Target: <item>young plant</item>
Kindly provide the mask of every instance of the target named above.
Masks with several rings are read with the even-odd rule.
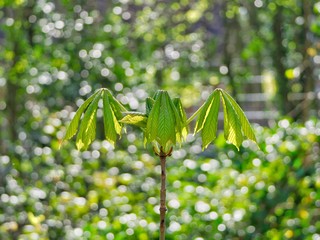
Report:
[[[117,135],[121,136],[123,125],[128,124],[138,126],[143,131],[145,144],[152,143],[155,154],[160,158],[161,172],[160,211],[160,240],[165,240],[165,217],[167,209],[166,204],[166,158],[171,155],[173,148],[177,143],[181,146],[188,133],[188,124],[197,117],[194,134],[201,132],[202,144],[203,151],[216,137],[220,102],[222,102],[224,114],[224,136],[227,141],[239,148],[245,137],[256,142],[256,138],[247,118],[242,110],[236,102],[228,93],[221,89],[215,89],[201,107],[187,120],[185,111],[179,98],[171,99],[169,95],[166,91],[160,90],[156,92],[153,98],[146,98],[146,109],[145,113],[137,112],[129,112],[112,94],[108,89],[103,88],[98,90],[91,96],[79,107],[68,128],[63,140],[67,140],[71,138],[78,132],[76,140],[76,145],[79,150],[85,150],[95,138],[96,132],[96,114],[98,107],[98,102],[102,99],[103,118],[105,138],[114,146],[116,142]],[[83,119],[80,118],[84,112]]]

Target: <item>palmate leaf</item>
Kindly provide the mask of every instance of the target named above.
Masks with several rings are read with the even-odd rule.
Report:
[[[76,143],[78,150],[86,150],[95,138],[96,134],[96,115],[98,107],[98,103],[101,98],[103,99],[103,114],[105,130],[105,134],[106,138],[110,143],[114,145],[117,135],[121,136],[122,124],[118,121],[123,117],[122,113],[127,111],[112,95],[110,91],[106,88],[102,88],[95,93],[86,100],[80,107],[77,111],[68,128],[65,136],[63,140],[67,140],[71,138],[78,132],[76,140]],[[80,120],[83,113],[84,113],[84,117]],[[80,126],[78,126],[81,120]]]
[[[158,91],[155,95],[155,101],[153,105],[149,115],[147,119],[147,125],[145,135],[145,141],[153,144],[157,143],[163,147],[164,151],[169,150],[172,145],[176,144],[176,141],[181,141],[181,135],[183,124],[180,119],[179,113],[168,94],[166,91]],[[179,135],[176,133],[179,132]]]
[[[76,134],[80,120],[81,116],[90,103],[91,103],[96,96],[101,93],[101,90],[98,90],[85,101],[79,108],[76,112],[76,113],[69,125],[67,129],[67,131],[63,139],[63,141],[71,138]]]
[[[188,124],[196,117],[198,117],[195,128],[194,133],[200,132],[201,130],[201,135],[203,144],[203,148],[206,148],[216,137],[220,99],[221,97],[224,111],[224,133],[225,139],[234,145],[239,149],[245,137],[257,143],[253,130],[249,122],[244,113],[240,107],[232,97],[227,93],[221,89],[216,89],[208,98],[204,104],[199,108],[197,112],[190,117],[187,121]]]
[[[77,135],[76,143],[78,150],[87,149],[87,148],[91,142],[95,139],[96,131],[96,114],[98,106],[98,103],[102,93],[102,91],[98,91],[100,92],[95,96],[93,100],[90,104],[86,112],[85,113],[80,125],[79,131]]]

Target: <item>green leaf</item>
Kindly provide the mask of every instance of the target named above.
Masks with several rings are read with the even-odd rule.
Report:
[[[248,120],[243,111],[233,98],[226,92],[225,91],[221,91],[224,98],[227,98],[235,110],[241,123],[241,128],[243,132],[244,135],[249,139],[257,143],[257,141],[253,130]]]
[[[210,110],[210,106],[214,96],[214,91],[208,98],[205,103],[201,106],[201,111],[199,112],[199,116],[196,122],[196,124],[194,134],[195,134],[201,130],[202,130],[204,124],[208,115]]]
[[[238,151],[240,146],[243,141],[243,137],[241,123],[236,111],[235,110],[229,99],[230,98],[225,97],[225,96],[221,90],[222,101],[224,106],[224,115],[225,121],[224,123],[225,139],[237,147]]]
[[[127,110],[112,94],[108,89],[104,89],[104,93],[108,96],[109,103],[115,115],[118,120],[122,119],[123,115],[122,113],[127,111]]]
[[[102,90],[98,90],[85,101],[79,108],[76,112],[76,113],[69,125],[67,129],[67,131],[62,141],[67,140],[71,138],[76,134],[80,120],[82,114],[88,106],[93,100],[101,91]]]
[[[100,97],[102,93],[100,90],[88,107],[87,111],[85,113],[80,125],[80,128],[77,137],[76,143],[78,150],[87,149],[87,148],[91,142],[95,139],[96,131],[96,114]]]
[[[175,116],[176,126],[176,138],[179,143],[181,143],[186,137],[188,133],[186,112],[185,111],[182,105],[182,103],[180,99],[178,98],[174,98],[172,102],[173,102],[173,106],[172,106],[174,113],[175,111],[176,118]]]
[[[157,141],[164,149],[168,149],[171,145],[176,143],[176,133],[177,119],[179,118],[177,110],[175,108],[171,99],[166,91],[158,91],[155,95],[155,102],[151,110],[147,120],[146,137],[147,142],[152,143],[150,142]]]
[[[149,97],[146,99],[146,113],[147,117],[149,115],[154,104],[155,100]]]
[[[157,139],[161,146],[166,147],[167,143],[175,144],[176,142],[175,121],[175,116],[173,111],[170,105],[171,100],[167,92],[164,92],[160,94],[161,102],[159,117],[158,134],[158,139]]]
[[[175,106],[178,111],[180,118],[183,122],[186,122],[187,116],[186,118],[186,113],[182,105],[182,103],[180,99],[181,98],[174,98],[173,101],[174,106]]]
[[[218,121],[218,117],[220,101],[220,96],[218,91],[214,91],[212,95],[213,95],[213,97],[207,110],[206,113],[205,119],[202,126],[202,148],[205,149],[216,137],[217,127]]]
[[[162,90],[158,90],[158,92],[157,90],[153,97],[154,100],[156,100],[161,93],[165,91]]]
[[[156,140],[158,131],[159,116],[161,103],[161,98],[158,96],[155,100],[155,102],[152,108],[147,121],[146,136],[147,142],[151,142],[154,140]]]
[[[96,114],[98,107],[99,98],[103,97],[103,113],[106,139],[110,141],[114,145],[117,135],[121,135],[122,125],[119,120],[123,118],[123,112],[127,112],[126,108],[115,98],[114,98],[109,90],[105,88],[102,88],[85,101],[83,105],[77,111],[75,116],[71,122],[64,139],[69,139],[76,133],[80,120],[82,114],[85,110],[84,116],[81,122],[79,130],[76,141],[77,148],[80,150],[87,149],[90,143],[95,139],[96,133]]]
[[[224,101],[224,98],[222,98],[223,105],[224,117],[224,138],[227,139],[228,139],[229,133],[230,128],[227,115],[228,114],[227,107]]]
[[[118,121],[114,111],[113,112],[112,106],[110,103],[110,97],[107,95],[109,94],[104,94],[103,99],[103,112],[104,130],[106,139],[114,146],[115,143],[117,138],[117,134],[120,135],[121,135],[121,131],[122,127]]]
[[[147,122],[147,118],[146,114],[138,112],[124,112],[125,116],[120,120],[121,123],[134,125],[142,128],[146,128]]]
[[[239,149],[239,148],[243,141],[244,136],[256,142],[256,139],[252,128],[249,122],[244,113],[240,107],[232,97],[227,93],[221,89],[215,89],[205,102],[187,121],[187,123],[191,122],[197,115],[198,117],[195,128],[194,133],[200,132],[201,130],[201,135],[203,144],[203,148],[206,148],[216,137],[220,101],[220,97],[222,99],[224,114],[224,133],[225,139],[234,145]]]

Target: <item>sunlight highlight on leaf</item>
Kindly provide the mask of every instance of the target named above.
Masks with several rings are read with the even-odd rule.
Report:
[[[87,110],[84,114],[84,118],[82,119],[77,137],[76,142],[76,143],[78,150],[87,149],[90,143],[94,140],[96,133],[96,114],[99,100],[101,96],[102,92],[100,90],[99,92],[89,106]]]
[[[195,128],[194,133],[195,134],[201,131],[202,145],[204,150],[216,137],[220,99],[221,98],[223,104],[224,118],[224,135],[226,140],[235,145],[238,150],[242,143],[245,137],[257,143],[253,130],[249,122],[244,113],[240,107],[232,97],[222,89],[217,89],[213,91],[213,92],[195,114],[193,114],[187,122],[191,122],[195,117],[198,117]]]
[[[76,134],[80,120],[82,114],[88,106],[93,100],[97,95],[101,93],[101,90],[98,90],[83,103],[78,110],[77,110],[75,115],[70,123],[66,133],[63,139],[63,141],[71,138]]]

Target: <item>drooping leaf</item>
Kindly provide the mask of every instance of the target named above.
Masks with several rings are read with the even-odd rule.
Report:
[[[77,132],[81,116],[88,106],[93,100],[101,91],[102,90],[98,90],[85,101],[79,108],[76,112],[76,113],[69,125],[66,133],[63,139],[63,141],[72,138],[76,133]]]
[[[170,101],[169,102],[170,111],[173,113],[173,117],[174,125],[173,125],[175,129],[175,142],[181,143],[182,141],[182,130],[184,125],[183,124],[182,119],[181,121],[179,113],[178,111],[172,100],[169,98]]]
[[[216,137],[217,127],[218,121],[218,117],[220,102],[220,97],[219,92],[216,91],[212,93],[213,97],[207,111],[207,115],[205,117],[205,121],[203,122],[202,131],[202,148],[205,149]]]
[[[158,131],[158,127],[159,117],[161,102],[161,97],[160,99],[159,97],[155,99],[155,102],[149,115],[147,122],[146,137],[148,142],[151,142],[156,139]]]
[[[145,129],[147,124],[147,115],[145,113],[135,112],[124,112],[125,116],[120,120],[121,123],[134,125],[142,128]]]
[[[146,113],[147,117],[149,115],[154,104],[155,100],[149,97],[147,97],[146,102]]]
[[[181,143],[186,137],[188,133],[187,120],[186,113],[179,98],[175,98],[172,102],[173,102],[173,106],[172,107],[175,113],[176,117],[176,136],[177,142]]]
[[[229,124],[228,120],[229,122],[229,120],[227,116],[228,112],[227,110],[227,106],[224,102],[224,99],[222,98],[224,117],[224,138],[227,139],[228,139],[230,127]]]
[[[95,139],[96,131],[96,114],[98,106],[98,103],[102,93],[100,90],[88,107],[87,111],[85,113],[80,125],[79,131],[77,136],[76,143],[78,150],[87,149],[87,148],[91,142]]]
[[[224,128],[226,140],[235,145],[238,150],[240,146],[243,141],[243,137],[241,123],[239,118],[234,108],[230,102],[230,101],[221,91],[222,100],[224,101],[222,101],[225,107],[224,118],[226,119]]]
[[[158,132],[158,139],[157,139],[161,146],[165,147],[168,143],[174,144],[176,143],[175,122],[175,115],[170,105],[171,100],[167,92],[162,92],[159,96],[160,99],[161,97],[161,103],[159,115]]]
[[[253,130],[248,120],[243,111],[233,98],[226,92],[225,91],[221,91],[223,96],[228,99],[230,103],[233,107],[236,112],[241,123],[241,128],[243,132],[244,136],[245,136],[249,139],[257,143],[255,135]]]
[[[163,90],[160,90],[156,91],[153,97],[154,100],[156,100],[160,94],[164,92]]]
[[[155,95],[155,101],[147,120],[147,125],[145,137],[146,137],[146,142],[153,143],[155,141],[162,146],[165,151],[168,151],[176,142],[176,132],[179,130],[181,133],[181,122],[179,119],[179,114],[167,92],[165,91],[158,91]]]
[[[182,103],[180,99],[181,98],[174,98],[173,101],[174,105],[178,111],[181,119],[184,122],[186,122],[187,116],[186,118],[186,113],[182,105]]]
[[[194,134],[201,131],[201,135],[203,144],[203,148],[206,148],[216,137],[220,99],[222,99],[224,115],[224,133],[225,139],[234,145],[239,149],[245,135],[249,139],[250,139],[256,142],[256,139],[252,128],[249,122],[244,113],[240,107],[232,97],[227,93],[221,89],[215,89],[205,102],[187,121],[189,124],[195,117],[199,117],[197,118]]]
[[[115,115],[118,120],[122,119],[123,115],[122,113],[127,111],[127,110],[112,94],[108,89],[104,89],[104,95],[105,93],[108,97],[109,103]]]
[[[208,115],[210,110],[210,106],[214,96],[214,93],[212,93],[208,98],[205,103],[201,106],[201,111],[199,113],[198,120],[197,118],[194,134],[202,130],[204,124]]]
[[[108,94],[104,94],[103,99],[103,112],[104,130],[105,136],[108,141],[114,146],[115,143],[117,138],[117,135],[121,135],[121,131],[122,127],[120,123],[119,123],[114,111],[113,112],[112,106],[110,103],[110,96],[109,98]]]

